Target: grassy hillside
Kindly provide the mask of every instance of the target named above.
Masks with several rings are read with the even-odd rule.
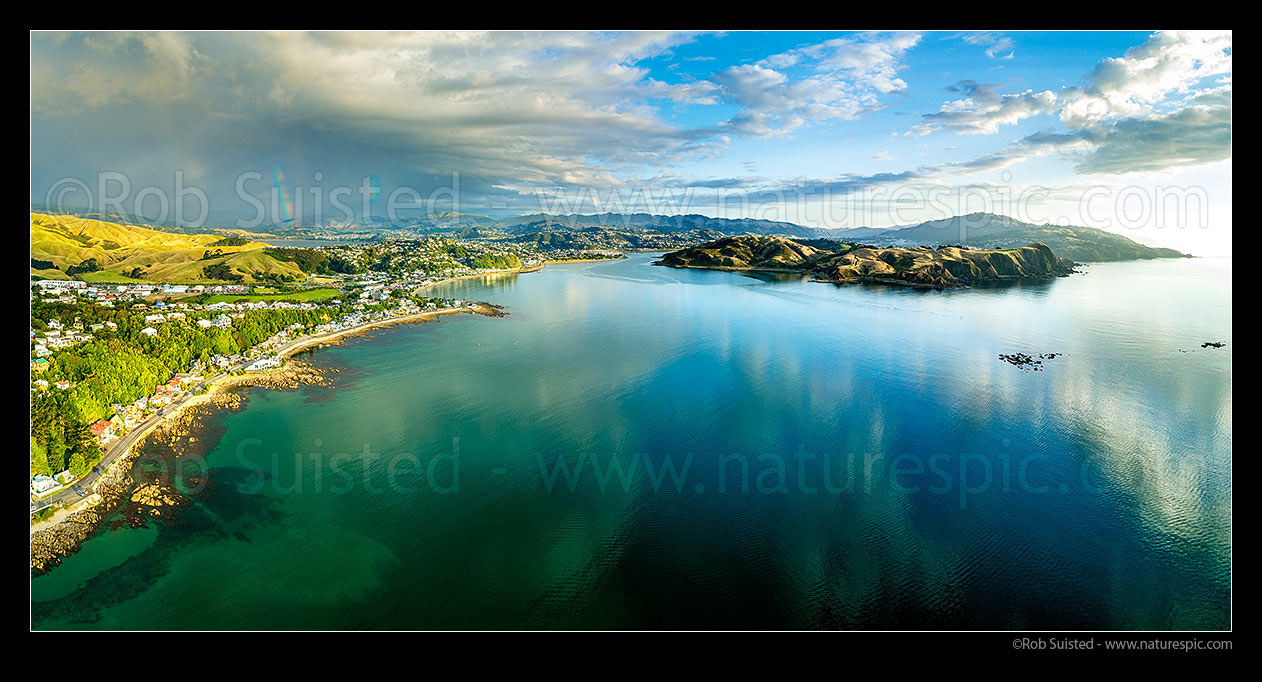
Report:
[[[339,289],[332,288],[315,289],[286,293],[237,295],[230,294],[209,296],[205,302],[210,303],[248,301],[255,302],[260,301],[269,302],[281,300],[299,302],[319,302],[338,298],[342,295]]]
[[[778,237],[750,235],[724,238],[707,244],[666,254],[659,263],[667,266],[727,269],[767,269],[800,271],[829,282],[878,282],[937,288],[953,287],[978,282],[1049,278],[1069,274],[1072,264],[1059,258],[1044,244],[1038,243],[1011,249],[982,250],[953,247],[880,248],[826,240],[811,240],[804,243]]]
[[[305,275],[295,264],[275,259],[262,251],[267,245],[259,242],[238,240],[227,243],[224,235],[169,233],[138,226],[70,216],[59,216],[31,213],[31,277],[64,278],[75,276],[86,281],[107,282],[219,282],[203,273],[207,266],[223,265],[233,274],[241,275],[244,281],[257,281],[265,274],[304,279]],[[83,268],[91,259],[99,269],[72,273],[71,268]]]

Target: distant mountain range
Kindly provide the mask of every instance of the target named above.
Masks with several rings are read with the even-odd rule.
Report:
[[[249,234],[256,239],[272,235],[281,239],[340,240],[406,238],[435,234],[471,239],[510,239],[555,247],[649,249],[677,247],[681,238],[698,244],[722,236],[749,235],[778,236],[799,239],[827,239],[876,246],[929,246],[958,245],[986,249],[1016,248],[1038,242],[1048,245],[1059,257],[1078,262],[1093,262],[1188,257],[1177,250],[1146,246],[1117,233],[1086,227],[1028,223],[997,214],[977,213],[910,225],[885,228],[832,229],[808,227],[788,222],[745,218],[716,218],[697,214],[663,215],[644,213],[616,213],[556,215],[541,213],[505,218],[470,213],[442,212],[427,216],[393,221],[377,215],[357,220],[267,228]],[[234,228],[188,228],[154,225],[158,229],[183,233],[242,233]],[[82,217],[144,224],[135,216],[105,216],[83,212]]]
[[[528,234],[560,228],[573,230],[596,227],[650,230],[669,232],[704,230],[709,234],[740,235],[745,234],[813,239],[825,239],[878,246],[929,246],[958,245],[984,249],[1016,248],[1038,242],[1046,244],[1060,257],[1079,262],[1093,262],[1185,257],[1183,253],[1170,249],[1149,247],[1121,235],[1094,228],[1027,223],[1005,216],[986,213],[975,213],[906,226],[886,228],[825,229],[808,227],[786,222],[750,219],[728,219],[694,215],[607,214],[554,216],[542,214],[498,221],[496,227],[512,234]]]
[[[984,213],[975,213],[942,220],[931,221],[912,226],[874,231],[869,228],[838,231],[833,238],[882,246],[921,246],[962,245],[986,249],[1016,248],[1038,242],[1046,244],[1060,257],[1079,262],[1094,262],[1187,257],[1187,255],[1173,249],[1149,247],[1121,235],[1094,228],[1035,224],[1027,223],[1006,216]]]
[[[534,214],[498,220],[493,226],[511,234],[524,234],[547,229],[579,229],[593,227],[603,227],[616,229],[651,230],[662,232],[684,232],[696,230],[706,230],[730,235],[741,234],[776,235],[807,237],[821,237],[837,231],[806,227],[787,222],[744,218],[735,219],[717,218],[695,214],[666,216],[644,213],[625,214],[604,213],[590,215],[576,214],[562,215]]]

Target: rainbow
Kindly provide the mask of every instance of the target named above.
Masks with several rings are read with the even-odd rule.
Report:
[[[283,222],[287,223],[293,221],[293,203],[285,184],[285,176],[284,172],[278,164],[274,168],[274,177],[280,212]]]

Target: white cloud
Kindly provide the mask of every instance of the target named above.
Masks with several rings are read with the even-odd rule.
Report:
[[[918,43],[919,34],[866,34],[836,39],[770,56],[757,63],[732,66],[714,76],[724,95],[743,108],[725,124],[744,135],[767,136],[787,134],[804,125],[838,119],[849,120],[881,107],[880,96],[903,91],[908,85],[898,77],[904,53]]]
[[[1195,94],[1198,84],[1210,79],[1231,74],[1231,32],[1157,32],[1143,43],[1127,50],[1123,57],[1106,59],[1096,66],[1086,78],[1085,86],[1067,89],[1061,96],[1066,102],[1061,112],[1062,121],[1071,126],[1082,126],[1115,116],[1135,116],[1153,113],[1163,105]]]
[[[993,59],[1009,60],[1013,58],[1015,43],[1011,38],[1001,33],[987,32],[977,32],[961,35],[962,39],[969,44],[985,47],[984,54]]]
[[[1105,59],[1084,77],[1084,85],[1065,89],[1059,94],[1048,91],[999,94],[989,85],[963,80],[952,88],[966,96],[943,104],[938,112],[927,114],[906,133],[918,136],[941,129],[962,134],[997,134],[1003,126],[1041,115],[1060,114],[1061,131],[1039,132],[1017,140],[1001,150],[961,164],[945,165],[970,172],[1005,167],[1032,157],[1058,153],[1074,159],[1077,172],[1111,174],[1161,170],[1177,166],[1203,164],[1231,158],[1231,33],[1162,32],[1152,34],[1145,42],[1127,50],[1123,57]],[[964,40],[985,45],[987,37]]]
[[[964,81],[951,88],[965,94],[964,98],[944,103],[937,113],[923,115],[922,123],[909,129],[908,134],[923,135],[938,129],[945,129],[964,134],[996,134],[1003,125],[1014,125],[1027,118],[1055,112],[1057,107],[1057,95],[1049,90],[1038,92],[1031,90],[1013,94],[1000,94],[994,91],[991,86],[971,81]]]

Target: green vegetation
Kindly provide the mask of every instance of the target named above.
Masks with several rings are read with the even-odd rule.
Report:
[[[426,237],[422,239],[396,239],[366,244],[332,245],[315,249],[268,249],[277,259],[297,259],[305,271],[321,274],[342,273],[382,273],[392,275],[406,275],[420,272],[430,276],[444,276],[469,273],[469,269],[513,269],[521,267],[521,253],[529,253],[518,244],[502,243],[461,242],[445,237]]]
[[[101,269],[100,266],[95,258],[88,258],[77,266],[70,266],[65,269],[67,275],[74,276],[83,273],[97,272]]]
[[[78,478],[100,459],[101,454],[91,435],[88,424],[67,392],[56,391],[46,391],[33,396],[31,406],[31,474],[50,475],[68,469]]]
[[[117,331],[101,330],[94,339],[51,354],[48,368],[39,377],[50,382],[69,381],[72,387],[64,391],[53,388],[33,393],[31,417],[31,466],[34,473],[56,472],[68,468],[77,476],[76,467],[86,470],[99,461],[101,454],[88,429],[94,421],[112,416],[112,404],[127,404],[153,393],[156,386],[169,380],[173,374],[185,371],[196,361],[207,363],[212,356],[242,353],[292,324],[308,327],[332,320],[336,309],[299,310],[293,309],[247,311],[227,328],[202,328],[194,324],[163,324],[153,338],[142,333],[145,312],[101,307],[88,302],[64,303],[33,300],[31,328],[44,329],[49,319],[74,320],[85,326],[109,321],[117,324]],[[189,321],[213,317],[215,313],[188,311]]]
[[[204,266],[202,270],[204,277],[215,280],[221,280],[233,282],[239,282],[243,280],[245,276],[233,272],[229,266],[223,263],[217,263],[210,265]]]
[[[476,255],[470,259],[470,266],[479,269],[512,269],[521,267],[521,261],[519,257],[514,254],[508,253],[488,253],[490,252]]]
[[[341,259],[332,259],[322,251],[306,248],[270,247],[265,249],[265,253],[279,260],[292,262],[305,273],[311,273],[327,275],[337,272],[349,272],[348,263]]]

